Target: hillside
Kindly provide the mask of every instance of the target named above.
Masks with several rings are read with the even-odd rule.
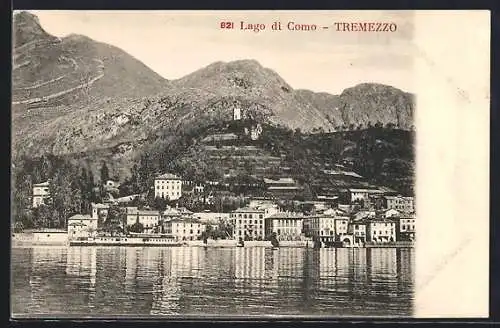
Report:
[[[295,90],[274,71],[264,67],[254,60],[241,60],[227,63],[217,62],[176,80],[166,81],[140,62],[116,47],[94,41],[84,36],[72,35],[62,38],[51,36],[43,30],[36,16],[22,11],[14,16],[14,32],[13,101],[12,116],[13,136],[12,140],[14,160],[21,155],[35,157],[47,154],[61,155],[85,163],[95,168],[104,158],[121,177],[127,176],[131,168],[143,155],[174,148],[179,154],[188,150],[178,142],[184,135],[196,139],[198,132],[216,126],[221,130],[231,121],[233,108],[240,107],[244,118],[272,126],[305,133],[363,129],[377,123],[385,125],[391,123],[400,129],[408,129],[412,126],[413,96],[393,87],[374,84],[363,84],[347,89],[340,96],[303,90]],[[171,161],[170,156],[163,161]]]

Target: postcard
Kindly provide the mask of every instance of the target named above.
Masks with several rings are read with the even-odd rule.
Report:
[[[490,12],[482,11],[78,11],[30,10],[13,12],[12,91],[11,314],[13,318],[261,318],[455,318],[489,316],[489,83]]]

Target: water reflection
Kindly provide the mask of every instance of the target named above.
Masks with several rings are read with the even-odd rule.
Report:
[[[141,248],[95,247],[41,248],[13,248],[12,265],[12,295],[13,313],[43,314],[69,314],[91,316],[130,314],[145,315],[204,314],[236,315],[241,314],[318,314],[334,316],[412,316],[414,250],[412,249],[318,249],[286,248],[275,250],[256,247],[252,248],[211,249],[183,247],[169,248]]]

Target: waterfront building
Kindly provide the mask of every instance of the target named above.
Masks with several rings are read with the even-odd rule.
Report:
[[[190,218],[185,217],[183,218],[175,219],[165,222],[164,223],[164,233],[168,234],[173,236],[176,241],[181,241],[196,240],[200,238],[202,234],[206,229],[206,225],[198,220]]]
[[[356,220],[350,223],[348,227],[348,233],[353,236],[353,242],[358,245],[363,244],[367,241],[367,220],[363,219],[361,220]]]
[[[349,218],[345,212],[337,209],[330,209],[318,215],[314,215],[308,218],[308,234],[322,242],[328,244],[336,242],[343,242],[349,236],[348,226],[349,222]]]
[[[299,240],[304,237],[303,230],[304,215],[301,213],[283,212],[279,212],[271,215],[265,218],[265,226],[266,236],[268,237],[275,233],[278,240]]]
[[[166,173],[155,178],[154,185],[155,197],[163,198],[170,200],[176,200],[180,198],[182,194],[182,179],[174,174]]]
[[[49,183],[47,180],[46,182],[35,184],[33,184],[32,203],[32,207],[35,208],[43,204],[46,204],[47,199],[50,199]]]
[[[89,237],[94,235],[97,233],[98,223],[98,219],[93,217],[89,215],[76,214],[67,219],[67,228],[68,238],[70,239],[82,237]]]
[[[397,223],[398,227],[397,232],[398,230],[397,240],[404,241],[414,241],[416,236],[415,237],[416,231],[416,218],[414,213],[410,213],[412,214],[403,214],[399,216]]]
[[[266,209],[261,208],[257,208],[243,207],[245,208],[240,208],[230,213],[230,218],[234,224],[235,227],[234,232],[234,236],[236,240],[255,239],[264,239],[265,235],[264,219],[266,215],[272,215],[275,212],[268,209],[267,214],[266,213]]]
[[[383,218],[376,218],[368,221],[367,228],[367,241],[377,243],[384,243],[395,242],[397,241],[396,224],[394,220]]]
[[[389,209],[393,209],[397,210],[401,212],[410,213],[414,211],[414,198],[412,197],[407,197],[399,195],[395,196],[384,196],[384,204],[385,208]]]
[[[127,227],[129,228],[136,223],[141,223],[144,229],[143,233],[152,233],[156,230],[159,225],[160,221],[160,212],[156,210],[140,210],[135,207],[126,207],[126,217]]]

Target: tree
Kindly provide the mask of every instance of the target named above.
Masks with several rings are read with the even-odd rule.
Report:
[[[143,233],[144,229],[144,225],[139,222],[137,222],[128,228],[129,233],[130,232],[137,233]]]
[[[112,225],[118,227],[124,227],[125,225],[126,217],[126,213],[124,208],[114,205],[108,209],[107,223],[108,222]]]
[[[154,199],[153,206],[151,206],[155,209],[163,212],[164,211],[167,209],[168,202],[169,201],[165,199],[160,197],[155,197]]]
[[[107,163],[103,161],[102,164],[100,171],[101,184],[107,183],[106,182],[108,179],[109,181],[109,170],[106,164]]]

